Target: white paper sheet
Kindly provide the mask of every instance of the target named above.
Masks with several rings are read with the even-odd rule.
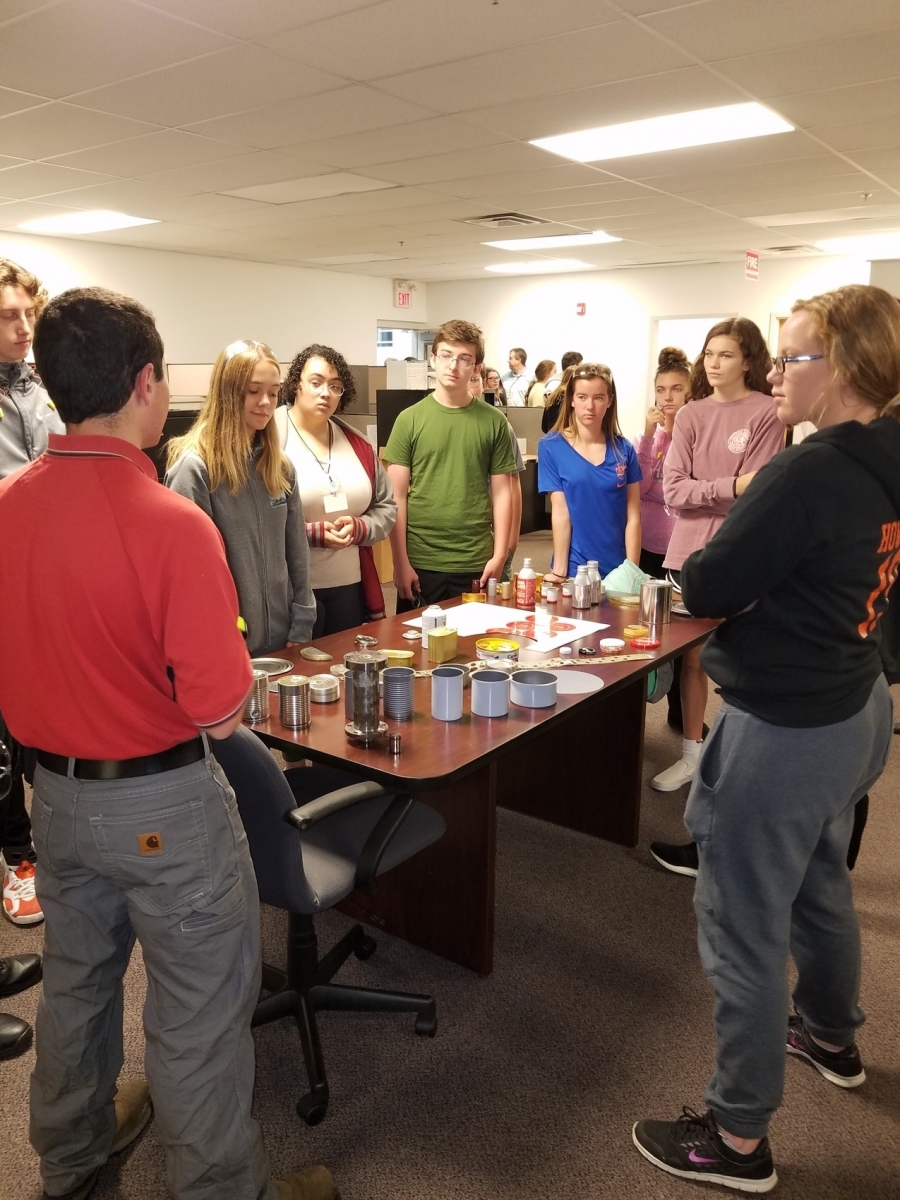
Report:
[[[488,629],[503,629],[513,641],[519,636],[526,636],[533,639],[528,649],[543,653],[598,632],[609,627],[609,625],[567,616],[550,618],[555,624],[548,636],[534,637],[533,630],[534,614],[529,610],[518,610],[485,603],[474,602],[457,605],[444,610],[448,627],[456,628],[460,637],[483,636]],[[421,628],[421,617],[408,620],[405,625]]]

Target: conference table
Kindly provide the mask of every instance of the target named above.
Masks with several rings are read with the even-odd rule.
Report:
[[[431,717],[431,679],[414,679],[414,716],[408,721],[387,721],[390,731],[401,733],[401,754],[391,754],[386,736],[367,746],[347,737],[343,683],[340,702],[311,705],[311,726],[294,731],[279,724],[277,696],[271,695],[270,718],[250,725],[271,747],[418,795],[445,818],[448,830],[438,842],[381,877],[376,898],[354,892],[344,904],[345,911],[484,976],[493,966],[495,870],[497,805],[628,847],[636,845],[639,829],[647,676],[656,666],[704,640],[717,622],[673,615],[650,659],[622,662],[607,656],[581,657],[580,646],[598,647],[600,638],[621,637],[624,626],[637,622],[637,609],[608,603],[574,613],[569,601],[560,599],[555,616],[578,616],[610,627],[573,643],[571,667],[551,668],[561,674],[574,669],[600,677],[603,689],[589,694],[560,695],[552,708],[532,709],[510,705],[509,717],[489,718],[472,715],[467,685],[462,720],[447,723]],[[316,646],[334,657],[330,663],[305,660],[297,647],[277,654],[294,662],[297,674],[323,674],[357,646],[356,634],[364,633],[378,638],[378,649],[413,649],[411,665],[419,671],[434,668],[421,644],[403,638],[413,611],[316,640]],[[475,637],[460,637],[454,664],[476,660]],[[498,598],[497,626],[526,614]],[[522,650],[521,666],[549,656]]]

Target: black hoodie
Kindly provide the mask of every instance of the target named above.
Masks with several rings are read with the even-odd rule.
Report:
[[[900,595],[886,617],[888,594],[900,568],[900,421],[883,417],[866,425],[851,421],[825,429],[779,454],[759,472],[707,547],[687,558],[681,576],[685,604],[696,616],[728,618],[710,637],[701,654],[701,663],[729,702],[775,725],[814,728],[846,720],[864,707],[880,671],[896,675],[900,630]]]

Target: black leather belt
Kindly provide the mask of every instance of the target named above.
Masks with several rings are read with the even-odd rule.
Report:
[[[106,781],[142,777],[180,768],[199,761],[205,757],[205,746],[202,738],[195,737],[158,754],[122,760],[105,760],[75,759],[73,774],[77,779]],[[68,776],[70,759],[64,756],[37,750],[37,762],[47,770],[58,775]]]

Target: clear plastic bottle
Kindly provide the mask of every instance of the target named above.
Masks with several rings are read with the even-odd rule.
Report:
[[[542,602],[535,607],[535,614],[534,631],[537,638],[549,636],[551,632],[551,625],[552,617],[546,602]]]
[[[591,600],[591,605],[597,605],[601,602],[602,596],[602,583],[601,574],[599,570],[599,564],[597,560],[589,560],[587,564],[587,573],[592,585]]]
[[[532,608],[535,603],[536,581],[536,573],[533,568],[531,558],[525,558],[523,566],[518,573],[516,588],[516,605],[520,608]]]
[[[578,566],[574,583],[572,605],[573,609],[580,610],[590,608],[591,602],[592,585],[588,573],[587,565]]]

